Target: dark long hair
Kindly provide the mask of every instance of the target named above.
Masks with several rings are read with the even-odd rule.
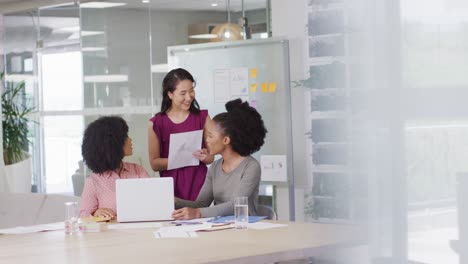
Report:
[[[187,80],[191,81],[194,87],[197,85],[192,75],[186,70],[181,68],[177,68],[170,71],[164,78],[162,84],[162,96],[161,113],[166,113],[171,106],[172,102],[168,94],[169,92],[173,93],[180,81]],[[198,103],[195,98],[194,98],[189,109],[190,112],[197,114],[201,111]]]

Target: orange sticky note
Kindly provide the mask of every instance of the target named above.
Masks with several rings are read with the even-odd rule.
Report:
[[[261,83],[261,92],[263,93],[267,93],[268,91],[268,84],[266,83]]]
[[[257,88],[257,84],[255,83],[256,84],[251,84],[250,87],[250,92],[254,93],[255,91],[256,93]]]
[[[276,84],[275,82],[271,82],[270,84],[269,82],[269,92],[271,93],[275,93],[276,91]]]
[[[252,78],[256,78],[257,76],[257,68],[252,68],[250,71],[250,77]]]

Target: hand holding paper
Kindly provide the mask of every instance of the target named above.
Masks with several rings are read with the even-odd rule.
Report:
[[[193,155],[193,156],[199,160],[203,162],[205,162],[205,161],[208,156],[208,152],[206,148],[201,149],[197,150],[191,154]]]
[[[195,166],[199,165],[199,160],[191,153],[193,153],[201,148],[202,142],[203,130],[197,130],[195,131],[172,134],[170,136],[169,152],[168,161],[168,170],[189,166]]]

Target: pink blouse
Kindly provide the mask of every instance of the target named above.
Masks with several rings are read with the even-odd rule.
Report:
[[[145,169],[139,165],[132,163],[123,162],[123,168],[120,177],[115,171],[108,171],[101,174],[92,173],[87,179],[81,196],[80,217],[87,217],[92,215],[98,208],[108,208],[116,212],[116,192],[115,181],[118,179],[141,178],[148,178],[149,176]]]

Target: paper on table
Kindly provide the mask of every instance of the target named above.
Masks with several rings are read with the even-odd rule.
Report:
[[[142,222],[140,223],[124,223],[110,224],[108,225],[108,229],[128,229],[147,228],[158,228],[162,226],[160,223],[148,222]]]
[[[171,226],[161,227],[157,232],[173,233],[182,232],[186,232],[195,231],[193,232],[200,230],[208,229],[212,227],[212,224],[210,223],[201,223],[203,224],[187,225],[175,226]]]
[[[193,152],[201,148],[202,142],[203,130],[197,130],[195,131],[172,134],[170,136],[169,152],[168,161],[168,170],[189,166],[195,166],[199,165],[199,160],[192,155]]]
[[[202,223],[204,224],[188,225],[176,226],[162,227],[157,231],[154,232],[154,236],[157,238],[178,238],[191,237],[195,237],[199,236],[195,233],[195,231],[207,229],[211,228],[211,224],[207,223]]]
[[[157,238],[194,238],[198,237],[198,234],[196,232],[192,231],[188,231],[170,233],[160,232],[157,231],[153,233],[156,239]]]
[[[63,230],[64,228],[64,222],[57,222],[53,223],[39,225],[29,226],[20,226],[12,228],[6,229],[2,229],[0,230],[0,234],[23,234],[39,232],[46,231]]]
[[[274,228],[282,227],[286,227],[289,225],[285,224],[280,224],[265,222],[257,222],[255,223],[249,223],[248,226],[249,229],[258,229],[258,230]]]

